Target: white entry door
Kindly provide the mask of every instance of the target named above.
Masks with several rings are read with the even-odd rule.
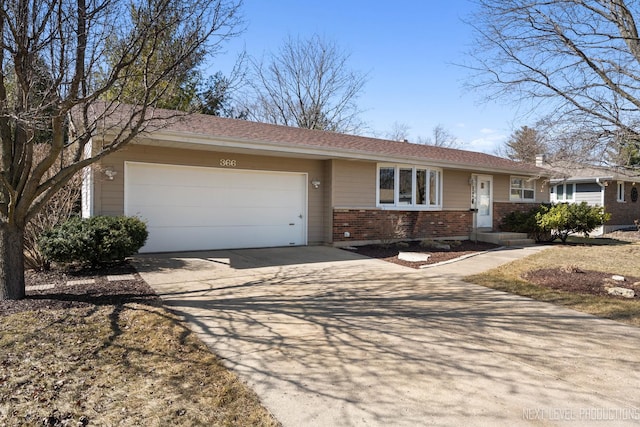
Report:
[[[139,216],[147,223],[149,237],[141,252],[156,252],[306,245],[307,241],[306,196],[306,174],[183,166],[127,162],[125,166],[125,214]]]
[[[475,195],[474,200],[476,212],[476,228],[493,228],[493,181],[492,176],[486,175],[477,175],[475,181]]]

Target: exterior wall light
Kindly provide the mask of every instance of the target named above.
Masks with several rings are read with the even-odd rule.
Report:
[[[117,175],[117,171],[115,171],[113,167],[109,166],[102,170],[108,181],[113,181],[116,175]]]
[[[318,189],[320,186],[321,182],[318,180],[313,180],[311,181],[311,185],[312,185],[314,189]]]

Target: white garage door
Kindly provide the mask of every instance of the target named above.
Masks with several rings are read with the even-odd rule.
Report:
[[[152,252],[306,245],[306,174],[237,170],[126,162],[125,167],[125,214],[138,216],[146,221],[150,237],[140,252]]]

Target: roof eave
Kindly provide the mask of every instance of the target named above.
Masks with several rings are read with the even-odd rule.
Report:
[[[343,149],[337,150],[330,147],[322,147],[303,145],[295,145],[273,141],[255,140],[246,138],[218,137],[212,138],[212,136],[164,129],[150,134],[141,135],[146,139],[135,141],[139,144],[148,145],[159,145],[155,141],[177,142],[213,148],[220,147],[229,149],[252,150],[274,155],[286,153],[288,155],[295,154],[330,159],[359,160],[386,163],[397,163],[422,164],[437,167],[460,170],[469,170],[490,173],[505,173],[532,176],[549,176],[541,169],[536,171],[514,168],[500,168],[462,162],[455,162],[422,158],[413,156],[405,156],[380,154],[350,149]]]
[[[600,182],[609,181],[622,181],[634,183],[640,183],[640,177],[635,177],[617,176],[612,175],[608,176],[603,176],[581,177],[555,178],[551,179],[550,182],[552,184],[556,184],[565,182],[574,183]]]

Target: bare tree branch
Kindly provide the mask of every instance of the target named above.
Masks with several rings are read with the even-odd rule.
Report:
[[[432,136],[428,137],[418,137],[418,143],[422,144],[448,148],[461,148],[464,143],[449,131],[442,125],[438,124],[433,128],[432,132]]]
[[[523,104],[537,100],[534,107],[540,110],[540,116],[547,116],[552,122],[561,124],[555,133],[568,132],[574,136],[583,133],[587,139],[598,135],[593,159],[606,148],[640,140],[640,42],[636,21],[640,15],[640,4],[636,1],[610,0],[478,0],[478,11],[471,24],[476,32],[472,63],[466,65],[475,72],[471,87],[487,90],[489,98],[503,98]]]
[[[318,129],[349,133],[358,133],[363,125],[359,118],[360,111],[356,102],[366,82],[366,76],[348,69],[349,55],[340,50],[336,44],[323,39],[316,35],[307,40],[289,38],[277,53],[271,54],[265,62],[252,61],[254,74],[252,92],[247,95],[246,105],[250,118],[258,121],[314,129]]]
[[[185,67],[203,55],[216,53],[222,44],[241,29],[240,0],[160,0],[152,2],[137,0],[0,0],[0,299],[24,296],[21,243],[26,225],[79,171],[127,144],[147,129],[160,127],[173,117],[157,117],[152,111],[157,102],[184,74]],[[134,105],[123,105],[121,96],[132,81],[138,83]],[[162,37],[170,25],[174,37],[172,49],[161,51]],[[100,132],[110,139],[95,138]]]

